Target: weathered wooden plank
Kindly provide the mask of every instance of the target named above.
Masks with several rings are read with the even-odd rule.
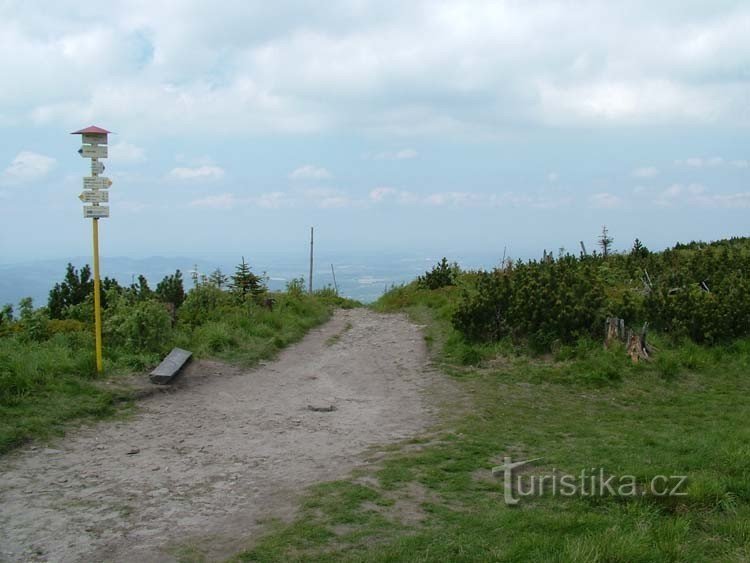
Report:
[[[167,356],[150,374],[150,379],[152,383],[161,384],[165,384],[170,383],[173,378],[177,376],[183,367],[188,363],[192,356],[192,352],[178,348],[174,348]]]

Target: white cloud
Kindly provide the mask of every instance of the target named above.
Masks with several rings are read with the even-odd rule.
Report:
[[[728,208],[750,208],[750,192],[740,192],[736,193],[730,194],[700,195],[694,197],[692,203],[700,205],[713,206]]]
[[[159,3],[133,2],[113,3],[82,14],[73,0],[61,0],[46,6],[43,13],[31,3],[15,3],[0,9],[0,49],[15,56],[0,59],[3,87],[0,92],[1,121],[80,125],[105,114],[114,126],[126,123],[129,130],[150,131],[161,128],[176,132],[312,132],[334,130],[389,131],[407,135],[440,132],[497,132],[500,125],[561,123],[582,124],[721,123],[747,125],[747,30],[750,26],[750,9],[746,2],[685,3],[633,1],[627,11],[611,9],[607,2],[507,2],[452,0],[438,3],[422,0],[404,3],[371,0],[300,4],[281,2],[273,10],[259,2],[229,2],[217,13],[198,0]]]
[[[645,167],[641,167],[637,168],[632,171],[632,176],[639,178],[651,178],[657,176],[659,172],[657,168],[653,166],[647,166]]]
[[[189,205],[197,207],[228,209],[244,206],[250,206],[273,209],[311,206],[320,209],[363,208],[368,206],[393,204],[403,206],[462,207],[474,208],[485,207],[507,208],[526,207],[542,209],[551,209],[568,205],[573,201],[570,196],[559,193],[520,194],[512,192],[494,193],[467,192],[457,191],[433,192],[421,194],[389,187],[376,187],[364,196],[356,196],[344,190],[329,188],[296,189],[286,192],[272,192],[255,195],[239,196],[233,193],[212,194],[192,200]]]
[[[374,202],[379,202],[384,200],[384,199],[397,193],[396,189],[388,187],[379,187],[370,191],[369,196],[370,200]]]
[[[395,203],[401,205],[426,205],[438,207],[450,206],[465,207],[530,207],[542,209],[547,209],[561,207],[571,203],[571,198],[565,194],[555,193],[519,194],[513,192],[493,193],[451,191],[420,194],[388,187],[380,187],[369,191],[369,202],[373,204]]]
[[[376,204],[390,201],[403,205],[410,205],[424,203],[424,198],[412,192],[397,189],[390,187],[378,187],[370,191],[369,196],[369,201]]]
[[[689,185],[677,184],[673,184],[658,194],[654,201],[657,205],[666,206],[686,205],[696,207],[750,208],[750,191],[731,193],[711,193],[704,185],[694,183]]]
[[[0,181],[5,184],[19,184],[38,180],[45,177],[56,164],[56,159],[44,155],[29,151],[21,151],[13,160],[0,176]]]
[[[699,158],[701,157],[693,157],[682,160],[677,160],[675,164],[696,168],[711,167],[715,167],[720,166],[725,163],[725,160],[721,157]]]
[[[745,169],[750,167],[750,161],[743,159],[728,160],[722,157],[715,156],[710,158],[694,157],[679,160],[675,160],[675,164],[696,168],[704,168],[726,166],[731,166],[740,169]]]
[[[580,83],[568,84],[546,79],[540,80],[537,84],[543,121],[552,124],[598,123],[607,124],[645,124],[679,122],[698,123],[708,123],[716,121],[722,112],[721,100],[713,97],[705,90],[689,84],[680,84],[669,80],[636,77],[626,80],[615,80],[596,78]]]
[[[400,150],[391,152],[387,151],[376,153],[371,155],[367,155],[367,157],[373,160],[404,160],[413,159],[418,157],[418,153],[415,149],[409,148],[405,148]]]
[[[349,198],[341,196],[335,196],[322,199],[317,204],[317,206],[324,209],[333,208],[340,208],[349,207],[354,203]]]
[[[122,210],[128,213],[138,213],[143,211],[153,206],[147,203],[136,201],[118,201],[116,206],[118,210]]]
[[[320,208],[339,208],[352,206],[357,203],[345,192],[340,190],[325,188],[304,189],[300,192],[305,202],[311,203]]]
[[[559,179],[559,175],[558,173],[553,171],[554,172],[549,172],[547,175],[547,181],[551,183],[556,183]]]
[[[233,193],[225,193],[207,196],[192,200],[189,205],[195,207],[203,207],[219,209],[230,209],[245,206],[257,207],[265,209],[276,209],[309,205],[322,209],[341,208],[364,203],[350,197],[347,193],[339,190],[321,188],[317,189],[296,190],[291,192],[283,192],[277,191],[264,193],[256,195],[239,196]]]
[[[480,194],[467,192],[444,192],[431,194],[424,198],[424,202],[429,205],[438,206],[452,205],[456,206],[467,206],[485,203],[488,197],[484,194]]]
[[[689,185],[677,184],[673,184],[668,187],[657,195],[654,203],[661,206],[671,206],[677,204],[684,204],[695,203],[697,197],[705,192],[706,188],[700,184],[694,183]]]
[[[604,208],[608,209],[621,207],[624,203],[624,200],[620,197],[610,193],[604,192],[602,193],[593,194],[589,199],[590,204],[594,207],[599,208]]]
[[[250,199],[249,202],[254,204],[259,207],[267,209],[278,209],[284,207],[293,206],[295,203],[294,199],[290,197],[287,193],[277,191],[273,191]]]
[[[399,151],[395,153],[395,158],[399,160],[412,159],[418,157],[418,153],[415,149],[407,148]]]
[[[131,163],[142,162],[146,160],[144,149],[133,144],[125,142],[119,142],[119,143],[111,145],[109,151],[109,157],[117,162]]]
[[[313,165],[305,165],[296,169],[289,174],[289,178],[293,180],[319,180],[328,179],[332,177],[328,170],[322,167],[317,167]]]
[[[213,165],[202,165],[204,166],[192,167],[177,167],[172,169],[169,174],[171,177],[182,180],[193,180],[197,179],[216,180],[220,179],[226,174],[223,168]]]
[[[223,193],[221,194],[208,196],[191,201],[189,206],[200,207],[205,207],[219,209],[230,209],[236,206],[239,202],[233,193]]]

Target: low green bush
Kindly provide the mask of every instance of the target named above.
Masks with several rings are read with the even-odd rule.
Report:
[[[104,334],[111,346],[118,347],[137,353],[150,352],[160,353],[166,351],[170,347],[172,326],[171,317],[164,304],[155,300],[133,301],[123,294],[110,297],[111,302],[104,320]]]
[[[594,262],[581,262],[572,256],[566,256],[554,261],[519,263],[510,269],[476,273],[476,286],[465,290],[453,318],[454,326],[470,339],[480,341],[496,341],[507,336],[528,341],[535,349],[548,350],[554,341],[571,343],[582,337],[590,337],[599,332],[606,314],[604,305],[605,297],[604,285]]]
[[[462,297],[456,305],[453,320],[454,327],[472,341],[497,341],[508,336],[526,342],[538,351],[550,350],[554,342],[570,344],[581,338],[601,338],[603,322],[606,317],[623,318],[628,326],[637,327],[646,321],[653,328],[677,341],[685,337],[697,343],[720,343],[750,335],[750,239],[732,239],[706,245],[691,244],[660,252],[645,252],[640,248],[628,254],[582,256],[562,255],[555,259],[521,262],[507,268],[461,274],[454,282],[463,288]],[[393,301],[399,298],[397,291],[385,299]],[[429,288],[421,280],[417,288]]]
[[[206,284],[202,284],[193,288],[188,294],[185,300],[179,310],[178,317],[180,322],[192,326],[198,326],[206,322],[219,319],[222,315],[222,311],[226,312],[236,306],[236,302],[231,294],[222,290],[215,286]]]
[[[420,288],[433,290],[449,286],[455,285],[461,270],[456,263],[451,264],[447,262],[447,258],[443,257],[441,261],[430,270],[423,275],[417,278],[417,283]]]

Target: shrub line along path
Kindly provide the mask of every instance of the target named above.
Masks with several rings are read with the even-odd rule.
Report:
[[[437,411],[434,391],[444,384],[429,366],[424,341],[419,329],[402,315],[385,315],[362,309],[336,312],[333,319],[281,353],[278,359],[250,371],[212,361],[194,361],[168,391],[141,400],[133,417],[101,423],[70,431],[68,436],[46,446],[32,445],[0,458],[0,561],[174,561],[186,549],[196,550],[212,561],[233,554],[253,543],[267,518],[291,519],[303,490],[312,483],[339,478],[359,466],[367,465],[366,449],[412,436],[431,424]]]

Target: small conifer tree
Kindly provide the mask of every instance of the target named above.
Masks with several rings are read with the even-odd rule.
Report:
[[[175,274],[166,276],[157,286],[155,292],[157,298],[162,302],[172,304],[175,310],[181,306],[185,299],[185,294],[181,271],[178,269]]]
[[[208,279],[211,284],[220,289],[223,289],[227,284],[229,280],[228,276],[225,275],[220,268],[216,268],[211,274]]]
[[[604,258],[608,257],[611,249],[612,244],[614,240],[609,234],[606,225],[602,227],[602,234],[600,235],[598,243],[602,250],[602,254]]]
[[[246,262],[243,255],[242,261],[236,268],[235,274],[231,278],[232,281],[231,286],[232,291],[243,298],[249,294],[254,296],[259,295],[267,290],[261,278],[253,273],[250,267]]]

